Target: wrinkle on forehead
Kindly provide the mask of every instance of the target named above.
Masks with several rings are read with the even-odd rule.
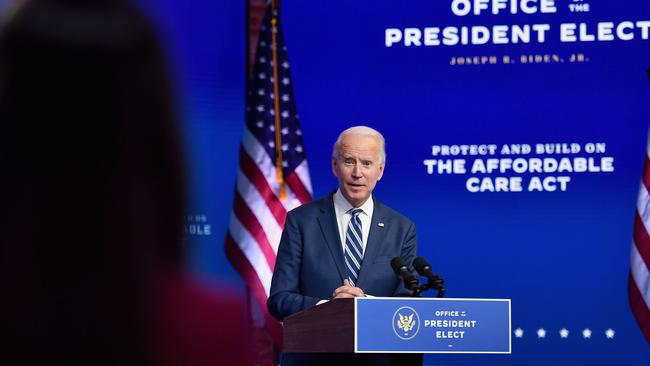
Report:
[[[371,136],[357,135],[345,135],[340,142],[339,154],[344,157],[354,157],[372,161],[379,161],[379,141],[375,138]]]

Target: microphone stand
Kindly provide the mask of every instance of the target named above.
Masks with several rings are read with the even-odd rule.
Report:
[[[435,275],[427,278],[427,283],[420,286],[416,288],[413,292],[412,297],[421,297],[421,292],[431,289],[437,290],[437,298],[443,298],[445,294],[445,290],[443,286],[443,279],[439,276]]]
[[[416,276],[410,275],[410,274],[404,278],[404,285],[407,289],[412,291],[411,297],[421,297],[422,288],[427,285],[419,286],[419,281]]]
[[[421,292],[423,291],[423,287],[427,286],[425,285],[421,285],[423,286],[419,286],[414,289],[412,294],[411,297],[421,297]]]

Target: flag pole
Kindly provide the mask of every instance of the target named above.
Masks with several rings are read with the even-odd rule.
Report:
[[[283,172],[283,160],[281,134],[280,116],[278,74],[277,55],[277,26],[278,22],[275,4],[276,0],[272,0],[272,18],[271,22],[272,28],[272,41],[273,63],[273,76],[274,98],[275,136],[276,160],[276,178],[280,186],[279,197],[281,200],[285,200],[287,196]]]

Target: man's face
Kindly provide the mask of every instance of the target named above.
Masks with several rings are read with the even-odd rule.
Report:
[[[339,179],[339,187],[344,197],[355,207],[361,206],[370,196],[378,180],[382,177],[384,168],[384,163],[380,163],[380,155],[379,142],[376,138],[371,136],[357,135],[343,135],[338,151],[332,162],[333,173]]]

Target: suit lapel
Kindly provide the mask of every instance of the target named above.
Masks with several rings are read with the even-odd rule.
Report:
[[[386,219],[384,214],[383,205],[373,197],[374,203],[373,215],[371,219],[370,229],[362,263],[358,279],[358,285],[363,288],[364,280],[369,275],[365,275],[370,269],[383,243],[385,236],[383,233],[387,224],[385,220]]]
[[[331,195],[323,199],[323,203],[320,208],[321,212],[318,218],[319,224],[326,243],[328,246],[336,264],[340,277],[340,281],[342,284],[344,278],[347,278],[347,273],[344,261],[343,251],[339,233],[338,224],[336,218],[333,201],[333,196]]]

